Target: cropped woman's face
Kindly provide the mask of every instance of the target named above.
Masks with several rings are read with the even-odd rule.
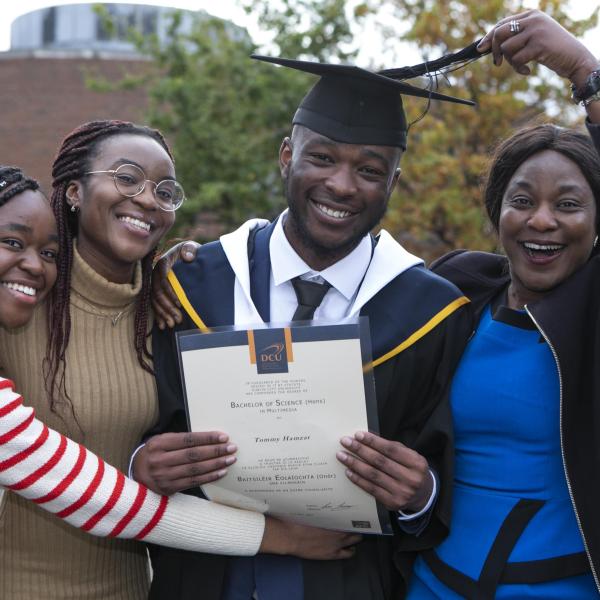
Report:
[[[592,251],[596,232],[596,205],[593,193],[586,179],[576,164],[558,152],[547,150],[530,157],[516,170],[507,187],[503,197],[499,223],[500,240],[510,262],[511,282],[509,289],[509,305],[518,308],[539,298],[560,284],[587,261]]]
[[[45,197],[38,191],[27,190],[7,201],[0,209],[0,325],[7,328],[23,326],[31,317],[34,309],[46,296],[56,281],[56,260],[58,252],[58,239],[55,218]]]
[[[151,251],[174,223],[175,215],[160,208],[154,197],[154,184],[146,182],[144,191],[133,197],[124,196],[117,188],[113,176],[109,173],[95,173],[71,183],[67,191],[69,203],[78,207],[78,232],[77,247],[80,254],[89,265],[108,280],[120,283],[130,282],[135,264]],[[102,141],[97,155],[91,163],[89,171],[112,171],[125,164],[134,165],[143,171],[146,179],[156,183],[175,179],[175,171],[173,163],[166,151],[157,141],[144,135],[128,134],[118,134]]]

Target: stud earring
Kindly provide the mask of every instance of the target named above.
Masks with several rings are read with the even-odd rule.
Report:
[[[72,204],[70,209],[72,213],[76,213],[78,210],[78,209],[77,205],[74,204],[73,206]]]

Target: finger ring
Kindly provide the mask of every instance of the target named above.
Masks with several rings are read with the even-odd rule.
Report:
[[[514,34],[519,33],[520,29],[520,22],[514,19],[509,22],[510,32]]]

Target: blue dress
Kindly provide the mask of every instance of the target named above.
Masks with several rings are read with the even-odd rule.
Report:
[[[461,360],[451,386],[451,402],[454,423],[456,456],[450,535],[435,550],[417,559],[408,594],[409,600],[469,598],[536,599],[579,600],[599,597],[590,571],[586,572],[584,547],[570,499],[561,458],[559,419],[560,387],[557,369],[551,350],[544,341],[526,313],[501,307],[493,315],[488,305]],[[564,566],[566,556],[579,564],[578,574],[536,583],[502,582],[502,574],[508,565],[559,557]],[[440,567],[460,583],[451,588],[440,580]],[[530,574],[532,565],[521,565]]]

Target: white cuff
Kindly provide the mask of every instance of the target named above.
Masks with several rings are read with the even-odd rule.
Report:
[[[128,477],[131,479],[135,480],[135,478],[133,474],[133,463],[135,458],[137,454],[145,445],[145,443],[137,447],[132,454],[129,462],[128,471]]]
[[[437,495],[437,479],[430,468],[429,473],[431,477],[433,482],[433,486],[431,494],[429,499],[424,508],[419,511],[415,513],[411,513],[407,514],[400,510],[398,510],[398,520],[405,521],[409,521],[420,517],[429,511],[436,499]]]

